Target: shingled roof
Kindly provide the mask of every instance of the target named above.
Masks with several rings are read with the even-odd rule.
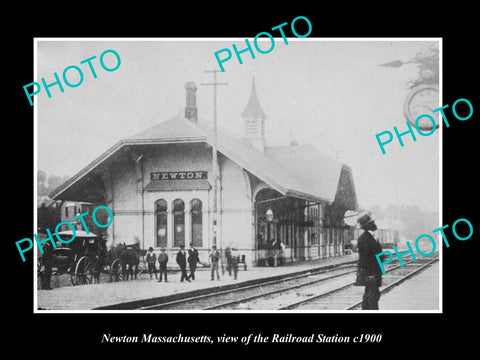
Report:
[[[251,145],[249,141],[224,129],[218,127],[217,147],[218,151],[276,190],[285,195],[300,197],[312,201],[323,201],[332,202],[335,198],[341,171],[346,165],[326,156],[313,146],[299,146],[267,147],[263,153]],[[151,127],[117,143],[53,192],[49,197],[59,200],[70,200],[62,198],[62,194],[81,179],[87,176],[95,169],[100,167],[125,146],[130,146],[150,144],[201,143],[213,144],[213,128],[210,123],[202,121],[191,122],[179,114],[172,118]]]

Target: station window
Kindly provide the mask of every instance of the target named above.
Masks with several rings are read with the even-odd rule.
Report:
[[[195,247],[202,247],[203,226],[202,205],[202,201],[198,199],[193,199],[190,203],[191,225],[191,241]]]
[[[180,199],[173,200],[173,225],[174,229],[173,246],[178,247],[181,245],[185,245],[185,205],[184,201]]]
[[[167,247],[167,202],[162,199],[155,201],[155,207],[156,229],[156,247]]]

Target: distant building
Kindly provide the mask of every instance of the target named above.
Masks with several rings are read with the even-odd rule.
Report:
[[[377,230],[375,231],[376,237],[379,242],[384,249],[392,248],[399,245],[401,241],[402,237],[401,231],[399,229],[401,228],[398,221],[375,220],[375,224],[377,225]],[[353,228],[348,231],[348,248],[353,251],[357,251],[357,241],[360,236],[364,231],[363,229],[359,228]]]
[[[185,116],[177,115],[115,144],[51,194],[52,199],[68,201],[63,208],[66,219],[80,210],[73,204],[105,205],[114,211],[114,221],[106,230],[109,244],[130,243],[137,237],[142,248],[152,247],[157,251],[164,246],[171,253],[192,241],[199,250],[202,261],[208,261],[207,251],[215,242],[219,249],[234,245],[250,265],[262,265],[275,240],[284,242],[286,261],[324,258],[343,254],[348,229],[343,222],[343,215],[347,209],[354,210],[358,207],[352,173],[350,167],[326,156],[311,145],[299,145],[294,142],[287,146],[267,147],[265,139],[265,114],[258,99],[254,83],[246,106],[241,115],[245,132],[240,136],[219,128],[217,132],[218,166],[219,175],[217,203],[218,217],[214,226],[213,211],[213,191],[212,150],[214,135],[211,123],[198,120],[195,95],[197,87],[189,81],[186,85],[186,101]],[[215,225],[216,238],[212,237]]]
[[[378,228],[377,232],[378,238],[383,247],[388,248],[392,248],[398,245],[400,241],[400,225],[398,221],[390,220],[376,220],[376,224]]]
[[[77,230],[85,230],[80,219],[72,219],[76,216],[83,213],[88,212],[88,215],[83,217],[87,225],[89,232],[95,233],[98,231],[98,227],[96,227],[91,216],[95,206],[91,203],[83,202],[78,202],[66,201],[61,204],[60,209],[60,214],[61,222],[69,222],[73,224]],[[66,231],[71,230],[71,227],[65,224],[61,224],[60,231]]]

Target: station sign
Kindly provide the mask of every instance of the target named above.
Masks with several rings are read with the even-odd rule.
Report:
[[[151,172],[151,180],[188,180],[207,179],[208,175],[208,171],[177,171],[175,172]]]

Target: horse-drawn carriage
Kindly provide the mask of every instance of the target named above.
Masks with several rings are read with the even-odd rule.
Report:
[[[92,233],[87,233],[81,230],[77,230],[75,238],[72,242],[52,249],[51,260],[51,274],[56,275],[69,274],[73,285],[81,285],[101,282],[100,279],[101,274],[106,274],[111,282],[128,279],[130,273],[136,279],[141,256],[146,251],[140,250],[138,246],[121,245],[115,249],[108,251],[106,246],[106,242],[103,238]],[[46,266],[44,259],[41,255],[37,260],[37,284],[39,289],[41,288],[45,274]],[[64,231],[57,234],[66,240],[72,239],[72,231]]]

